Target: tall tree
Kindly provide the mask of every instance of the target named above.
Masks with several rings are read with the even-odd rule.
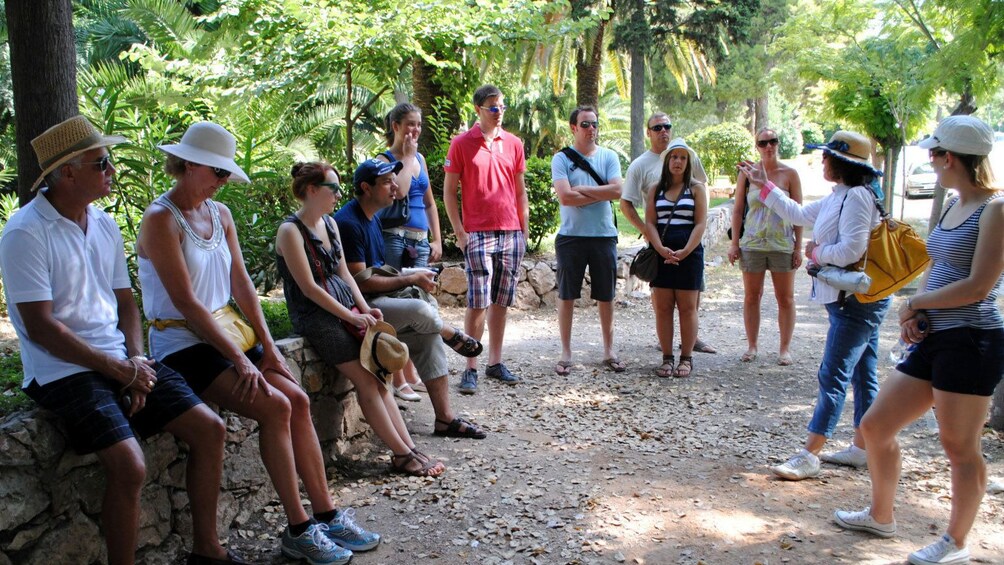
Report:
[[[34,195],[30,188],[40,171],[36,156],[29,141],[58,122],[78,114],[76,75],[76,52],[72,19],[71,0],[7,0],[5,6],[9,39],[12,83],[14,95],[15,123],[18,163],[18,193],[21,206],[30,201]],[[40,41],[39,30],[45,30],[44,38]]]

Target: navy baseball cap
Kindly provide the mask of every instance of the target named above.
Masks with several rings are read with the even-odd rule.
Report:
[[[356,188],[360,189],[363,182],[374,185],[378,177],[388,173],[398,173],[403,167],[402,161],[395,161],[391,163],[380,160],[381,159],[372,158],[361,163],[354,172],[353,183]]]

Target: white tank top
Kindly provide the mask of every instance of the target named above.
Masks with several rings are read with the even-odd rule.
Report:
[[[226,305],[231,297],[230,276],[232,257],[226,242],[218,208],[215,202],[207,199],[206,204],[209,208],[212,221],[212,234],[209,239],[203,239],[193,231],[176,205],[163,195],[153,202],[169,209],[184,233],[181,245],[183,254],[195,296],[209,311],[214,311]],[[143,307],[146,319],[184,319],[172,302],[150,259],[139,257],[139,280],[143,291]],[[150,354],[158,361],[171,354],[204,341],[186,328],[174,327],[158,330],[151,326],[149,338]]]

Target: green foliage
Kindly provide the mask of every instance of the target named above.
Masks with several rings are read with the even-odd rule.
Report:
[[[232,183],[225,185],[217,195],[217,199],[225,204],[230,208],[240,240],[245,265],[256,287],[261,291],[266,292],[279,286],[281,279],[277,270],[274,245],[276,232],[280,223],[298,207],[285,179],[275,177],[255,181],[248,185]]]
[[[552,188],[550,159],[531,157],[526,162],[525,184],[529,203],[529,232],[528,251],[536,251],[544,238],[554,233],[560,224],[559,209],[559,204]]]
[[[23,379],[23,372],[21,359],[19,351],[0,354],[0,415],[5,415],[21,409],[27,408],[33,405],[32,401],[20,390]]]
[[[736,165],[739,161],[755,159],[754,145],[752,136],[743,125],[733,122],[727,122],[700,130],[689,137],[688,142],[697,153],[701,160],[708,174],[712,179],[719,175],[726,175],[733,184],[737,177]]]
[[[794,124],[789,123],[778,130],[779,145],[778,152],[779,159],[790,159],[800,154],[803,147],[803,140],[801,130],[795,127]]]
[[[803,122],[801,130],[803,145],[800,152],[804,153],[808,153],[812,151],[811,149],[805,149],[804,145],[816,145],[825,143],[827,141],[822,128],[819,124],[812,122]]]
[[[286,304],[284,300],[262,300],[260,304],[270,333],[275,340],[282,339],[288,337],[294,333]]]

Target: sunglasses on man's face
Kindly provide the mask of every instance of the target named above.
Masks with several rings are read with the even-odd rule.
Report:
[[[756,145],[761,148],[765,148],[769,145],[775,145],[775,146],[779,144],[779,139],[775,137],[775,138],[757,140]]]
[[[84,165],[95,165],[97,169],[103,173],[106,172],[111,164],[111,159],[110,155],[105,155],[96,161],[88,162],[83,162],[79,164]]]
[[[649,129],[656,132],[660,132],[664,130],[668,131],[672,129],[672,123],[664,123],[662,124],[656,124],[649,127]]]
[[[494,105],[492,106],[479,106],[482,110],[486,110],[492,113],[497,113],[504,112],[508,107],[504,105]]]
[[[588,129],[593,128],[598,129],[599,125],[599,121],[582,121],[578,124],[580,128]]]

